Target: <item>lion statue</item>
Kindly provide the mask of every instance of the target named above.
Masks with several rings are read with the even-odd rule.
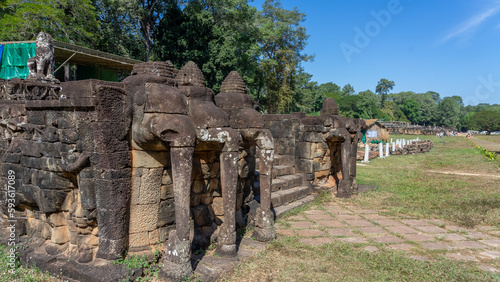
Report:
[[[35,57],[29,58],[27,62],[29,71],[28,79],[47,80],[58,80],[53,76],[55,62],[54,57],[54,52],[53,39],[51,35],[45,32],[41,32],[37,35],[36,42],[36,52]]]

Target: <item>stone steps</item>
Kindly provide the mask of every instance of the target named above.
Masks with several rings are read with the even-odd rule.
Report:
[[[271,198],[272,206],[275,208],[280,206],[289,204],[291,202],[298,200],[307,196],[312,193],[312,187],[309,185],[305,186],[301,186],[285,190],[281,190],[276,192],[271,193]]]
[[[291,174],[293,175],[288,175],[280,176],[272,180],[272,182],[271,191],[274,192],[282,190],[285,190],[296,187],[301,186],[304,184],[304,175],[302,174]],[[256,180],[254,183],[254,195],[256,195],[260,194],[260,183],[258,174],[256,174]]]
[[[290,155],[275,155],[273,165],[276,166],[294,166],[294,157]],[[259,170],[259,158],[256,158],[255,161],[255,166],[256,170]]]
[[[294,160],[293,156],[283,155],[276,155],[273,164],[273,178],[271,188],[271,195],[272,209],[277,218],[286,212],[297,207],[312,201],[318,196],[313,186],[309,183],[307,175],[299,173],[295,173]],[[256,165],[254,189],[255,200],[260,203],[260,186],[258,166],[258,159],[256,159]]]
[[[274,160],[274,165],[289,165],[293,166],[294,164],[294,157],[289,155],[275,155]]]
[[[287,175],[291,175],[295,173],[295,170],[293,166],[287,165],[275,165],[273,168],[273,178],[278,178],[278,177]]]
[[[278,177],[275,179],[273,179],[273,184],[278,181],[283,183],[283,184],[280,189],[275,189],[277,190],[272,189],[272,191],[285,190],[303,185],[304,184],[302,175],[294,174],[292,175],[286,175]]]
[[[290,203],[286,205],[284,205],[277,207],[271,208],[275,215],[275,219],[280,217],[285,213],[291,210],[314,201],[319,195],[317,194],[310,194],[308,196],[298,200]]]

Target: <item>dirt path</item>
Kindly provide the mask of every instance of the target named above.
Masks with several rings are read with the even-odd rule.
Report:
[[[471,141],[475,144],[484,148],[492,152],[495,152],[500,153],[500,143],[498,143],[486,140],[480,139],[476,137],[472,136],[474,137],[471,137]]]
[[[436,173],[446,174],[457,175],[470,176],[489,177],[496,178],[500,178],[500,174],[496,175],[488,174],[470,173],[467,173],[458,171],[452,172],[454,171],[442,171],[430,170],[426,170],[427,172]]]

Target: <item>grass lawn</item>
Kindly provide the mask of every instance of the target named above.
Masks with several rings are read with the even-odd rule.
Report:
[[[302,245],[297,237],[284,237],[272,242],[262,253],[250,258],[223,277],[218,281],[333,281],[498,281],[500,276],[486,272],[472,266],[467,263],[441,259],[434,261],[418,261],[401,252],[387,250],[379,251],[374,253],[364,250],[361,245],[336,242],[319,246]]]
[[[499,143],[500,145],[500,135],[474,135],[474,137],[476,137],[480,139],[487,140],[492,142]]]
[[[393,213],[401,213],[419,217],[444,219],[468,227],[473,227],[477,225],[495,225],[500,227],[500,177],[500,173],[494,161],[489,161],[463,137],[446,137],[440,138],[430,137],[436,146],[428,153],[424,154],[400,156],[392,156],[386,159],[375,159],[365,166],[358,166],[357,183],[378,185],[377,191],[366,193],[352,199],[354,203],[372,208],[386,209]],[[476,174],[479,176],[463,175],[459,174]],[[447,172],[455,174],[443,174],[438,172]]]

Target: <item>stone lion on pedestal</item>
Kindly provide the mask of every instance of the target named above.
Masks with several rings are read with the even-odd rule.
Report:
[[[35,57],[28,59],[27,63],[29,71],[28,79],[45,80],[55,81],[56,79],[53,74],[54,70],[54,52],[53,39],[51,35],[45,32],[41,32],[37,35],[36,42],[36,52]]]

